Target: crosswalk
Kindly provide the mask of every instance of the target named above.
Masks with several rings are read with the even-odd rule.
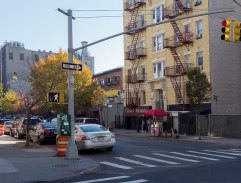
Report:
[[[128,180],[130,181],[124,180],[122,179],[127,179],[132,177],[128,176],[125,176],[125,175],[123,176],[107,177],[108,178],[95,179],[83,181],[73,182],[76,183],[88,183],[103,182],[111,182],[115,180],[116,182],[116,180],[118,181],[120,180],[121,182],[119,183],[139,183],[148,182],[148,180],[144,179]]]
[[[241,155],[241,149],[230,149],[226,150],[219,149],[215,150],[199,150],[201,151],[188,150],[181,152],[176,152],[174,151],[162,153],[156,152],[151,152],[150,154],[146,155],[134,154],[127,157],[115,157],[110,161],[100,161],[99,163],[103,166],[107,166],[115,168],[124,170],[128,170],[143,167],[152,168],[159,167],[167,165],[170,166],[189,165],[193,163],[193,164],[210,162],[217,162],[225,160],[233,160],[240,157]]]

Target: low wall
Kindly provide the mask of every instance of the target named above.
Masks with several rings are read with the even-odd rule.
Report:
[[[210,115],[210,120],[208,126],[208,131],[209,135],[223,137],[237,138],[241,138],[241,115]]]

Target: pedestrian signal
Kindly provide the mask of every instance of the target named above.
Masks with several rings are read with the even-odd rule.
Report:
[[[48,102],[57,103],[63,103],[64,101],[64,96],[62,92],[49,92],[48,95]]]

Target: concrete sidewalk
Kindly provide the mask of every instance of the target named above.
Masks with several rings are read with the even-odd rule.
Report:
[[[27,148],[23,146],[24,142],[19,142],[15,144],[6,141],[4,136],[0,136],[0,172],[1,178],[0,182],[7,183],[26,183],[41,182],[59,180],[69,178],[75,176],[94,172],[99,169],[99,164],[94,161],[90,159],[83,159],[80,155],[79,159],[70,160],[63,157],[57,157],[55,149],[37,145],[33,145]]]
[[[176,140],[182,141],[182,140],[198,142],[213,143],[223,145],[227,145],[232,146],[237,148],[241,148],[241,139],[236,139],[220,137],[203,136],[202,135],[200,140],[198,137],[199,136],[183,135],[179,135],[179,138],[172,138],[170,134],[169,135],[168,133],[166,138],[165,135],[160,136],[156,136],[154,137],[149,134],[151,133],[143,132],[138,132],[135,130],[129,130],[119,129],[115,129],[114,132],[117,136],[126,136],[140,138],[146,138],[157,139]]]

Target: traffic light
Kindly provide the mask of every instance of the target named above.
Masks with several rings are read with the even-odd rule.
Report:
[[[232,41],[232,21],[228,19],[229,20],[226,20],[222,21],[222,26],[223,26],[221,30],[223,34],[221,36],[221,40],[228,41],[228,42]]]
[[[236,20],[234,20],[233,23],[233,42],[237,42],[241,41],[241,22],[239,22]]]
[[[48,102],[55,103],[63,103],[64,101],[64,93],[62,92],[49,92],[47,98],[48,98]]]

